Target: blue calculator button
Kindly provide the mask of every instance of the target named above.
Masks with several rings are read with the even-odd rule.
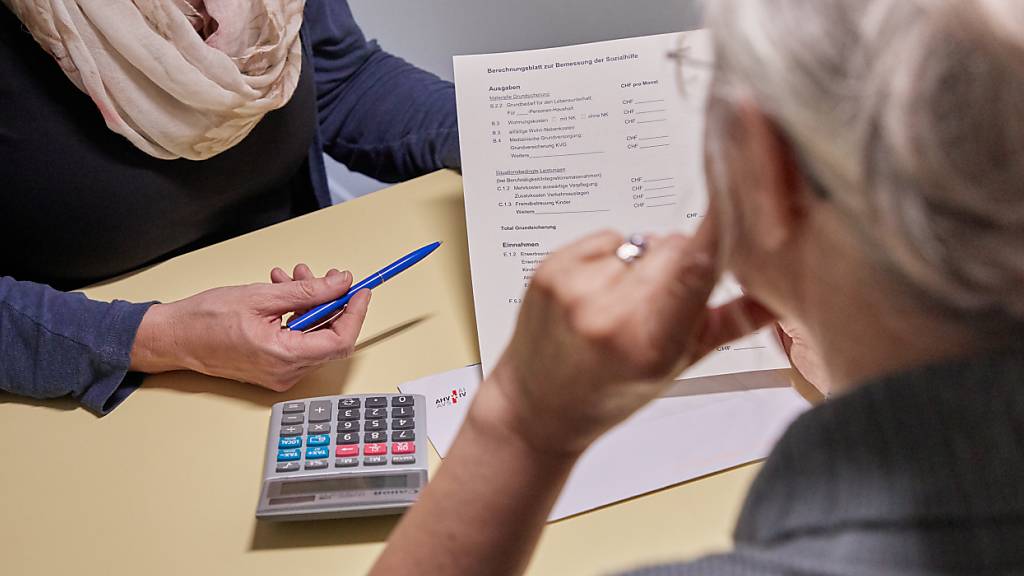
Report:
[[[285,450],[286,449],[298,448],[302,446],[302,441],[301,437],[283,437],[279,439],[279,449]]]
[[[324,447],[312,447],[306,449],[306,459],[320,459],[327,458],[329,454],[328,448]]]
[[[326,446],[330,444],[330,435],[310,435],[307,439],[307,446],[311,447],[322,446]]]
[[[282,462],[299,460],[301,456],[300,450],[296,449],[284,449],[278,451],[277,458],[277,462]]]

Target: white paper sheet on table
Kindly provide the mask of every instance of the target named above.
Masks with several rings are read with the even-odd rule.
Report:
[[[556,520],[765,457],[781,433],[796,416],[808,407],[808,403],[790,387],[784,370],[727,375],[679,381],[661,397],[601,438],[587,450],[577,464],[548,519]],[[446,456],[460,428],[481,380],[479,364],[401,384],[399,388],[403,394],[421,394],[426,397],[428,436],[442,458]]]
[[[487,375],[512,337],[521,299],[540,261],[550,252],[603,228],[628,233],[693,232],[703,218],[707,204],[703,163],[704,114],[711,76],[712,47],[708,31],[694,31],[511,53],[463,56],[454,58],[469,251],[482,369]],[[689,378],[790,367],[772,331],[763,329],[712,353],[687,371]],[[742,293],[735,282],[726,277],[711,300],[715,306]],[[685,54],[686,68],[668,53]]]

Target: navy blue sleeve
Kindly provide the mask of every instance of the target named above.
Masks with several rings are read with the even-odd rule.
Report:
[[[8,277],[0,277],[0,390],[41,399],[71,396],[88,409],[100,415],[107,414],[141,384],[142,375],[129,372],[131,347],[143,316],[151,304],[134,304],[122,301],[107,303],[90,300],[80,293],[64,293],[40,284],[16,281]]]
[[[305,22],[314,60],[320,130],[325,152],[351,169],[385,182],[397,182],[447,167],[458,168],[460,164],[454,85],[381,50],[375,41],[368,42],[355,22],[346,0],[308,0],[305,9]]]

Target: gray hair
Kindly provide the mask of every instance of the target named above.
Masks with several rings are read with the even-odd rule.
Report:
[[[718,97],[744,96],[756,102],[787,133],[810,178],[820,183],[852,225],[874,244],[874,255],[901,278],[946,307],[966,315],[1024,320],[1024,0],[709,0],[707,12],[715,40]]]

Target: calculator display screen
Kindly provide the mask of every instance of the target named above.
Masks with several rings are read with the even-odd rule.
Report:
[[[397,489],[408,488],[408,477],[404,475],[391,475],[389,476],[343,477],[283,483],[280,489],[280,495],[290,495],[316,493],[356,491],[380,489]]]

